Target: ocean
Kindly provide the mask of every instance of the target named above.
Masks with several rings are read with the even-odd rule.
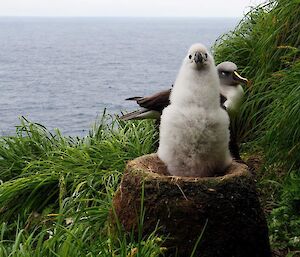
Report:
[[[24,116],[31,121],[42,124],[49,129],[59,128],[64,135],[77,136],[85,136],[94,122],[102,115],[104,108],[111,114],[118,114],[122,111],[130,111],[137,108],[134,102],[124,101],[127,97],[148,95],[170,87],[174,81],[179,68],[189,46],[196,42],[201,42],[210,47],[218,37],[234,28],[238,22],[238,18],[0,18],[0,135],[13,135],[15,131],[15,126],[20,124],[19,117]]]

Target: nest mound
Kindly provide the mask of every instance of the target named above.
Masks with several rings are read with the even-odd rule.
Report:
[[[268,235],[268,231],[265,217],[259,202],[254,181],[246,165],[234,162],[232,164],[223,176],[202,178],[180,177],[170,176],[165,165],[156,154],[142,156],[129,162],[119,188],[113,200],[113,207],[120,223],[127,232],[135,231],[137,233],[138,222],[141,211],[141,201],[142,191],[144,191],[144,200],[143,204],[145,211],[143,230],[144,235],[150,234],[158,226],[158,233],[168,237],[165,244],[171,257],[176,251],[178,256],[189,257],[202,231],[203,235],[196,249],[196,256],[207,257],[271,257]],[[115,218],[111,214],[113,225]]]

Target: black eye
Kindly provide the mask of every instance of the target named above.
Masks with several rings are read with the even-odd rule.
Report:
[[[208,54],[206,52],[205,55],[206,59],[208,56]]]
[[[192,57],[192,55],[189,55],[189,59],[193,58]]]

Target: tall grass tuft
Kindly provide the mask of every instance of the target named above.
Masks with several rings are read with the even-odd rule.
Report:
[[[242,141],[258,143],[268,155],[270,161],[275,162],[280,161],[290,167],[296,164],[298,168],[300,163],[299,149],[300,135],[299,126],[300,118],[299,105],[300,87],[299,83],[300,77],[300,19],[300,3],[296,0],[271,0],[269,2],[252,9],[243,19],[234,31],[221,37],[214,47],[217,62],[228,60],[235,62],[245,76],[251,79],[252,85],[247,92],[246,99],[241,109],[241,113],[234,122],[235,132]]]
[[[300,219],[299,212],[299,202],[300,196],[299,185],[300,163],[300,50],[300,2],[296,0],[270,0],[264,4],[252,9],[239,24],[234,31],[219,38],[214,47],[215,54],[217,62],[228,60],[237,63],[243,75],[251,79],[251,86],[246,93],[245,101],[241,108],[241,112],[233,122],[234,132],[250,152],[258,148],[260,153],[263,151],[265,163],[261,169],[265,171],[259,184],[262,192],[266,193],[264,202],[271,207],[271,211],[267,206],[271,242],[273,247],[283,249],[299,249],[300,245],[299,230]],[[295,251],[288,256],[293,256],[300,253]]]
[[[138,246],[141,252],[156,253],[161,251],[154,234],[147,238],[140,238],[139,242],[128,242],[125,237],[121,237],[117,242],[113,242],[106,224],[111,205],[112,199],[127,161],[141,155],[153,152],[157,133],[152,122],[134,122],[124,123],[105,114],[85,138],[79,138],[63,137],[57,129],[53,134],[40,124],[35,124],[23,118],[16,131],[16,136],[4,137],[0,139],[0,222],[1,226],[0,251],[0,256],[127,256],[131,248]]]

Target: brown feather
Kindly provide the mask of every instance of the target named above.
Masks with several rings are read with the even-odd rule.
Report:
[[[141,98],[137,100],[137,102],[140,106],[148,109],[157,111],[162,112],[162,110],[170,104],[169,97],[170,97],[171,89],[169,89],[157,93],[153,95]]]
[[[131,100],[136,101],[139,106],[145,108],[149,110],[154,110],[160,112],[162,112],[164,108],[168,106],[170,103],[170,99],[169,101],[171,90],[173,89],[169,89],[167,90],[161,91],[150,96],[142,97],[131,97],[124,100]],[[227,99],[226,97],[221,94],[220,95],[220,104],[225,110],[224,103]]]

